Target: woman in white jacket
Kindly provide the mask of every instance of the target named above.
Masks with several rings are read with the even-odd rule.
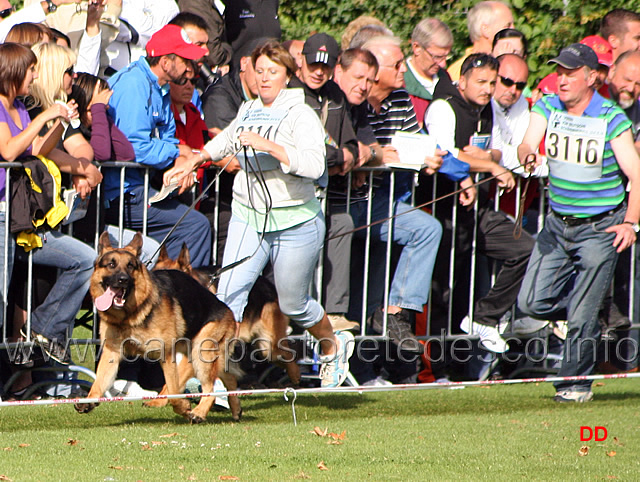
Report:
[[[315,194],[315,183],[325,172],[325,131],[317,115],[305,102],[303,90],[286,88],[297,67],[293,57],[274,40],[253,51],[252,58],[259,90],[259,98],[243,104],[233,122],[205,146],[201,153],[193,157],[190,166],[192,171],[209,159],[217,160],[236,154],[244,171],[236,175],[233,190],[232,214],[223,261],[224,267],[248,257],[246,261],[222,274],[217,294],[231,309],[239,322],[246,305],[249,292],[267,262],[271,260],[281,311],[319,340],[323,352],[321,373],[322,387],[335,387],[343,382],[348,372],[348,360],[354,348],[353,335],[347,332],[334,333],[323,307],[307,293],[325,236],[325,225],[319,202]],[[189,174],[189,169],[174,168],[166,172],[164,179],[167,185],[173,177]]]

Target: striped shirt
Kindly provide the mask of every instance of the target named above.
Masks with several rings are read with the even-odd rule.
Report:
[[[375,109],[371,105],[367,104],[369,121],[379,144],[383,146],[391,144],[391,140],[395,132],[400,131],[412,133],[416,133],[420,131],[420,127],[417,120],[410,97],[406,90],[399,89],[392,92],[381,104],[380,113],[376,113]],[[411,191],[411,183],[413,179],[413,174],[407,173],[396,173],[395,196],[396,201],[397,199],[405,200]],[[389,175],[385,174],[381,187],[388,187],[389,183]]]
[[[549,191],[550,205],[553,211],[559,214],[580,217],[590,217],[614,209],[625,200],[625,188],[622,173],[611,147],[610,141],[619,136],[626,130],[631,128],[631,123],[621,108],[612,101],[594,92],[593,96],[582,116],[603,119],[607,122],[603,160],[602,176],[598,179],[593,181],[571,181],[555,177],[552,170],[549,175]],[[557,95],[553,94],[544,97],[534,105],[532,112],[541,115],[548,121],[553,111],[566,112],[566,108]]]

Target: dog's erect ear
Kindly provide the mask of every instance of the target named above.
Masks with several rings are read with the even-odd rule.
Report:
[[[127,250],[135,254],[136,257],[139,257],[141,253],[143,242],[142,234],[139,232],[137,232],[129,244],[124,248]]]
[[[157,258],[156,264],[161,263],[172,261],[169,257],[167,252],[166,245],[162,245]]]
[[[104,251],[112,249],[112,244],[111,246],[109,235],[107,231],[104,231],[101,235],[99,239],[98,252],[98,256],[102,255]]]
[[[191,273],[192,269],[190,258],[190,254],[186,243],[183,243],[181,250],[179,254],[178,260],[177,260],[181,270],[189,274]]]

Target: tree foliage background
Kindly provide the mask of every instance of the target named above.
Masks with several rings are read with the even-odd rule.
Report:
[[[409,46],[408,40],[415,25],[424,17],[436,17],[448,24],[453,33],[455,40],[452,58],[458,58],[470,43],[466,25],[467,12],[479,0],[322,0],[281,0],[279,13],[284,39],[303,39],[312,33],[323,31],[333,35],[339,43],[342,34],[348,23],[361,15],[371,15],[383,21]],[[525,34],[529,42],[530,85],[535,83],[551,71],[553,67],[546,65],[547,60],[556,55],[561,48],[586,36],[599,33],[600,19],[609,11],[615,8],[640,9],[640,1],[607,0],[511,0],[510,4],[514,12],[515,26]]]

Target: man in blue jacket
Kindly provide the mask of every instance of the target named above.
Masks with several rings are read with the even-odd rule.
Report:
[[[109,103],[109,111],[116,124],[125,134],[134,147],[136,162],[155,169],[164,170],[175,165],[180,165],[192,152],[188,146],[178,144],[175,134],[175,122],[170,107],[169,82],[182,83],[194,75],[194,62],[208,54],[207,50],[192,43],[185,31],[177,25],[166,25],[151,37],[146,47],[147,57],[133,62],[109,79],[113,94]],[[104,182],[104,195],[107,206],[106,219],[108,223],[118,224],[120,202],[124,203],[124,227],[142,231],[144,219],[144,192],[143,169],[126,169],[124,183],[124,199],[120,199],[120,169],[105,169]],[[189,212],[166,242],[169,257],[177,258],[183,242],[187,243],[194,268],[210,264],[211,246],[211,232],[209,223],[205,216],[195,210]],[[161,242],[188,208],[175,199],[168,198],[148,206],[148,235]],[[193,178],[188,176],[181,182],[180,193],[189,188],[193,183]],[[157,192],[152,189],[148,189],[150,198]]]

